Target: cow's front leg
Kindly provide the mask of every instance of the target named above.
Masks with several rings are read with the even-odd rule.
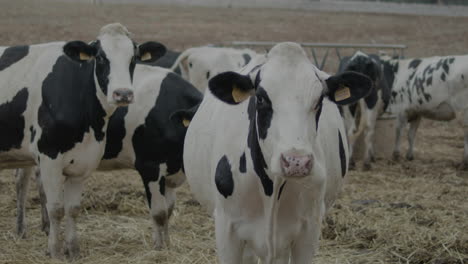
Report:
[[[16,184],[17,206],[17,222],[16,231],[17,235],[21,238],[25,237],[25,214],[26,214],[25,210],[25,206],[28,190],[30,179],[33,169],[34,168],[28,167],[23,169],[16,169],[15,173],[16,179]]]
[[[463,170],[468,170],[468,109],[465,109],[463,113],[463,122],[464,140],[464,153],[462,162],[460,166],[460,169]]]
[[[378,112],[376,109],[372,110],[366,108],[367,125],[365,129],[365,133],[364,144],[365,142],[364,162],[363,166],[364,170],[370,170],[371,168],[371,162],[373,158],[374,153],[373,152],[374,136],[375,128],[377,120]]]
[[[65,252],[70,259],[78,259],[80,252],[79,242],[78,240],[76,224],[76,220],[80,213],[81,203],[81,198],[83,190],[83,184],[85,177],[78,176],[74,177],[67,177],[65,183],[64,195],[66,224],[65,231]]]
[[[243,257],[243,252],[244,244],[238,237],[234,230],[233,222],[222,211],[222,209],[220,210],[215,209],[214,215],[215,221],[215,228],[216,244],[217,252],[220,264],[237,264],[242,263]]]
[[[414,159],[414,146],[415,136],[421,120],[421,116],[417,116],[409,122],[410,124],[409,130],[408,133],[408,150],[406,155],[406,159],[411,161],[412,160]]]
[[[321,229],[321,223],[322,221],[321,216],[324,213],[319,213],[321,209],[317,206],[318,207],[313,209],[313,214],[309,221],[306,224],[303,231],[299,235],[293,244],[291,252],[291,259],[290,264],[307,264],[311,262],[318,250],[319,246],[319,240]]]
[[[159,180],[160,181],[149,182],[149,190],[151,194],[150,207],[150,211],[153,228],[153,233],[154,249],[161,249],[170,245],[170,242],[168,232],[168,223],[170,215],[168,214],[172,213],[172,209],[167,202],[166,198],[174,193],[169,194],[167,191],[166,184],[165,185],[166,178],[162,175]]]
[[[396,122],[396,126],[395,143],[393,153],[393,159],[394,161],[398,161],[400,156],[400,150],[401,136],[402,132],[406,125],[407,121],[405,113],[400,113],[397,118]]]
[[[48,252],[52,258],[57,258],[61,257],[61,245],[59,242],[61,220],[64,218],[64,197],[63,193],[64,187],[64,182],[65,178],[62,173],[62,168],[59,163],[49,159],[45,156],[41,156],[40,171],[47,202],[46,204],[50,222],[50,230],[48,240]]]

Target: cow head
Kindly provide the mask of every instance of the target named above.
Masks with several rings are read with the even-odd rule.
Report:
[[[248,65],[246,69],[253,69],[245,74],[230,72],[221,73],[209,81],[209,89],[216,98],[229,104],[234,105],[248,101],[248,112],[250,123],[248,143],[254,162],[258,162],[272,174],[284,177],[301,177],[312,174],[314,166],[316,139],[323,100],[325,98],[336,104],[341,105],[353,103],[368,94],[372,86],[371,81],[364,75],[354,72],[346,72],[333,76],[329,76],[312,65],[303,49],[296,43],[282,43],[273,47],[268,54],[264,63],[253,68]],[[255,169],[258,174],[262,171]]]
[[[352,71],[356,72],[361,73],[369,77],[374,83],[375,84],[378,80],[380,76],[380,71],[379,66],[375,60],[368,55],[360,51],[357,51],[350,59],[347,65],[344,69],[344,71]]]
[[[127,29],[119,23],[115,23],[104,26],[100,31],[97,40],[88,44],[81,41],[72,41],[65,44],[64,49],[64,53],[73,60],[80,62],[86,62],[90,61],[95,63],[95,79],[102,92],[107,98],[107,102],[112,105],[123,106],[127,105],[133,102],[133,93],[132,89],[133,75],[135,64],[139,61],[154,62],[165,54],[166,48],[162,44],[155,42],[148,42],[138,45],[133,42]]]

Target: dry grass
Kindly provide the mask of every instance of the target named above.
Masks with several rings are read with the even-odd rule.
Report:
[[[66,4],[49,4],[42,1],[12,1],[0,0],[0,40],[3,45],[77,39],[92,40],[101,26],[109,22],[119,21],[127,25],[139,41],[153,39],[162,42],[172,49],[181,49],[192,46],[236,40],[285,40],[315,42],[404,43],[409,45],[407,56],[424,56],[466,53],[468,41],[468,18],[416,17],[388,15],[307,12],[280,10],[271,10],[183,8],[129,5],[94,7],[90,5]],[[378,160],[371,172],[352,171],[349,175],[347,184],[335,207],[327,217],[317,263],[424,263],[439,264],[468,263],[468,175],[456,171],[456,164],[460,161],[463,151],[462,133],[457,122],[443,123],[423,121],[416,144],[416,161],[393,164],[387,160]],[[172,245],[171,249],[157,252],[151,249],[150,224],[142,186],[139,177],[135,172],[129,170],[110,173],[94,173],[88,182],[83,201],[83,211],[78,225],[83,257],[75,263],[216,263],[213,223],[203,209],[194,203],[186,185],[179,192],[175,214],[171,221]],[[0,263],[61,263],[45,256],[46,236],[40,232],[39,203],[33,186],[28,204],[28,235],[26,239],[16,239],[15,234],[15,201],[13,171],[3,171],[0,178]]]

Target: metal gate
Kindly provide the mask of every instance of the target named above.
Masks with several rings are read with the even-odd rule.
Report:
[[[308,52],[310,52],[311,57],[316,65],[319,69],[323,70],[329,58],[330,50],[334,50],[335,54],[339,62],[342,58],[342,54],[343,50],[353,50],[353,53],[358,50],[376,50],[378,54],[383,50],[390,50],[392,54],[387,54],[393,57],[404,58],[404,52],[407,47],[406,45],[398,44],[350,44],[328,43],[298,43]],[[244,47],[257,48],[255,49],[263,48],[267,51],[278,42],[245,41],[234,41],[230,43],[224,43],[223,46]],[[324,50],[324,52],[320,61],[319,62],[319,58],[318,51],[320,49]]]

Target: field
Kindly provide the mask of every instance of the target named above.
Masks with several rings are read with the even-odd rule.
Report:
[[[156,40],[175,50],[182,50],[192,46],[238,40],[359,43],[400,43],[408,45],[407,56],[411,57],[468,53],[468,18],[312,12],[260,9],[228,9],[131,5],[114,5],[94,6],[90,4],[66,4],[19,0],[14,1],[0,0],[0,45],[28,44],[62,40],[93,40],[102,25],[117,21],[127,26],[137,41]],[[443,264],[468,263],[468,173],[459,172],[456,168],[463,154],[463,135],[459,120],[445,123],[424,120],[418,132],[414,160],[395,163],[386,159],[378,159],[371,172],[351,171],[347,177],[348,181],[335,207],[328,215],[324,224],[320,250],[315,263],[382,263]],[[138,175],[133,170],[108,173],[95,172],[87,183],[78,224],[82,257],[75,263],[216,263],[213,222],[204,209],[194,202],[186,185],[179,190],[175,214],[171,220],[172,245],[170,249],[159,251],[152,250],[151,228],[143,188]],[[16,204],[13,171],[5,169],[0,176],[0,263],[63,263],[44,256],[48,238],[40,231],[40,214],[38,196],[33,183],[30,191],[27,209],[27,236],[24,240],[15,237]],[[333,71],[336,67],[331,60],[326,70]]]

